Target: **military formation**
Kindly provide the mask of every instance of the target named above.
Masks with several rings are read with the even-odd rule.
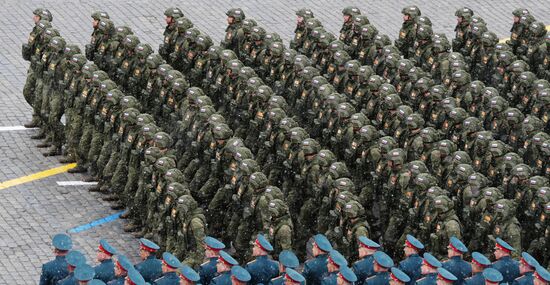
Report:
[[[114,209],[125,209],[126,231],[155,242],[162,249],[195,269],[205,259],[202,242],[207,235],[217,237],[234,251],[233,258],[241,263],[251,259],[250,243],[254,243],[260,233],[272,246],[275,259],[283,250],[294,250],[302,261],[311,253],[312,236],[322,232],[332,243],[331,249],[353,262],[360,256],[356,249],[362,236],[379,241],[388,255],[399,259],[409,234],[423,241],[435,259],[447,257],[452,237],[464,241],[467,249],[489,256],[499,240],[507,242],[515,259],[526,251],[543,266],[550,262],[550,38],[543,23],[538,21],[525,9],[514,10],[510,40],[501,43],[482,18],[466,7],[456,10],[455,38],[449,40],[445,34],[434,32],[429,18],[416,5],[403,8],[403,25],[395,42],[380,32],[357,7],[345,7],[342,12],[344,22],[338,36],[326,30],[310,9],[297,10],[295,35],[287,47],[278,34],[268,31],[238,8],[228,10],[226,34],[217,46],[206,33],[199,31],[178,7],[165,10],[166,28],[157,54],[151,45],[141,42],[129,26],[116,25],[104,10],[92,13],[93,31],[84,49],[66,42],[54,27],[52,14],[46,9],[34,10],[35,25],[22,49],[23,58],[31,62],[23,94],[33,109],[32,121],[24,126],[40,128],[34,139],[40,139],[45,156],[63,155],[59,162],[77,162],[71,173],[85,173],[85,181],[99,182],[88,190],[101,193]],[[404,275],[387,270],[394,281]],[[413,281],[419,274],[405,273]]]

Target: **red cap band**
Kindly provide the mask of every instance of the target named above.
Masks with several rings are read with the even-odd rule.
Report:
[[[405,243],[408,247],[412,248],[418,251],[419,249],[416,247],[411,243],[407,240],[406,239]]]
[[[255,240],[255,244],[263,250],[265,251],[269,251],[265,249],[257,239]]]
[[[153,253],[157,251],[158,250],[145,246],[144,244],[140,244],[140,248],[146,251]]]
[[[393,273],[390,273],[390,278],[397,282],[404,283],[396,277]]]
[[[101,246],[101,243],[98,247],[98,251],[99,250],[104,253],[108,254],[110,256],[114,255],[108,251]]]
[[[451,282],[451,283],[455,281],[451,280],[450,280],[446,278],[440,274],[438,274],[438,277],[447,282]]]
[[[506,253],[511,253],[511,250],[508,249],[504,247],[498,243],[496,243],[496,247],[502,250],[508,252]]]
[[[427,263],[426,259],[423,259],[423,264],[426,265],[431,268],[438,268],[432,265],[428,262]]]
[[[163,264],[172,269],[176,269],[176,267],[172,267],[172,266],[165,262],[165,260],[162,260],[162,264]]]

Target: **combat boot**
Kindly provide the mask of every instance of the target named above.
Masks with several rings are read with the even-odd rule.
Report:
[[[33,118],[30,122],[24,124],[24,127],[27,128],[35,128],[39,126],[39,122]]]
[[[74,174],[75,173],[85,173],[87,170],[87,168],[80,165],[77,165],[77,166],[73,168],[68,170],[68,173]]]
[[[102,198],[105,201],[115,201],[119,200],[118,196],[115,194],[110,194]]]
[[[35,146],[38,148],[47,148],[51,146],[51,144],[45,141]]]
[[[111,206],[111,209],[116,210],[121,210],[125,208],[125,206],[121,201],[117,201],[116,203]]]
[[[38,133],[30,137],[31,139],[36,140],[44,139],[46,137],[43,131],[39,131]]]
[[[64,156],[58,159],[59,162],[62,163],[72,163],[76,162],[75,158],[71,155],[70,154],[65,156]]]
[[[138,225],[131,221],[123,227],[123,230],[126,232],[136,232],[141,229],[140,228]]]
[[[50,156],[54,156],[61,155],[61,149],[57,147],[53,146],[45,152],[41,154],[46,157]]]

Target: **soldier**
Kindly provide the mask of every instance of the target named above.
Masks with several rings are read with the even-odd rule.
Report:
[[[457,18],[457,24],[455,27],[455,38],[452,42],[452,48],[454,52],[461,52],[461,50],[464,46],[466,42],[467,38],[467,30],[471,22],[472,16],[475,14],[472,10],[466,7],[464,7],[459,9],[454,13]]]
[[[296,50],[300,49],[302,47],[304,39],[305,26],[305,22],[309,19],[314,17],[314,16],[313,12],[309,9],[307,8],[303,8],[297,11],[296,12],[297,19],[296,22],[296,27],[294,31],[294,39],[290,41],[290,48]]]
[[[199,284],[200,278],[199,274],[197,272],[187,265],[184,265],[178,269],[178,274],[180,278],[180,284],[188,285]]]
[[[467,253],[468,251],[467,247],[457,238],[454,236],[450,238],[449,244],[447,248],[447,256],[449,260],[443,262],[441,266],[457,277],[455,284],[463,284],[464,280],[472,274],[472,270],[470,264],[463,260],[463,255]]]
[[[251,284],[268,284],[269,281],[276,277],[279,273],[277,262],[274,261],[269,258],[268,255],[273,250],[273,246],[269,242],[264,235],[258,234],[253,246],[252,251],[252,255],[256,258],[252,261],[247,263],[245,269],[250,273],[251,277]]]
[[[55,255],[55,259],[43,265],[39,284],[42,285],[49,285],[54,284],[68,276],[68,265],[66,259],[67,254],[68,254],[72,247],[72,240],[68,235],[64,234],[58,234],[53,237],[52,241],[53,251]]]
[[[184,16],[182,10],[176,7],[171,7],[166,9],[164,13],[165,17],[166,27],[163,33],[164,40],[162,44],[160,44],[158,52],[166,62],[171,62],[169,56],[174,50],[177,31],[177,24],[176,19]]]
[[[415,47],[414,54],[413,58],[415,62],[415,66],[422,68],[425,71],[431,71],[432,63],[429,62],[429,59],[432,58],[432,40],[433,32],[431,26],[425,25],[421,25],[423,26],[419,26],[416,32],[416,41],[414,45]]]
[[[109,282],[115,278],[115,272],[114,268],[115,266],[112,257],[117,254],[117,250],[113,247],[105,240],[101,239],[98,247],[96,260],[101,263],[94,267],[95,274],[95,278],[101,280],[105,282]]]
[[[224,249],[225,245],[220,241],[210,236],[206,236],[203,241],[202,246],[204,250],[205,254],[204,255],[207,260],[201,264],[198,270],[200,277],[201,284],[210,284],[211,280],[216,276],[216,266],[218,259],[220,256],[220,251]]]
[[[115,258],[115,260],[116,258],[114,270],[115,268],[115,278],[107,283],[110,285],[113,285],[124,284],[125,279],[129,270],[135,270],[132,263],[130,261],[126,256],[118,254]]]
[[[470,263],[472,271],[472,276],[465,279],[463,284],[472,285],[481,285],[485,284],[484,281],[484,273],[483,275],[484,270],[490,267],[491,263],[489,259],[482,254],[478,252],[472,252],[472,260]]]
[[[180,279],[177,271],[183,264],[172,254],[168,252],[164,252],[162,255],[162,271],[163,275],[159,278],[154,281],[153,284],[158,285],[174,285],[179,284]]]
[[[401,12],[403,15],[403,23],[399,33],[399,37],[395,41],[395,45],[400,51],[404,58],[408,58],[412,56],[412,50],[416,36],[415,33],[415,25],[417,17],[421,16],[421,10],[416,6],[408,6],[403,8]]]
[[[91,61],[95,60],[94,59],[95,53],[96,52],[100,42],[101,38],[99,34],[100,33],[99,28],[99,24],[101,19],[109,19],[109,16],[107,12],[101,11],[96,11],[91,14],[93,31],[91,35],[90,43],[85,45],[85,54],[87,59]]]
[[[238,262],[230,255],[224,251],[220,251],[218,260],[216,264],[216,270],[218,275],[210,281],[211,285],[217,284],[215,285],[227,285],[231,284],[231,270],[233,266],[238,266]]]
[[[423,254],[423,258],[421,267],[421,271],[422,277],[416,280],[416,284],[423,285],[432,285],[437,284],[438,270],[441,266],[441,262],[435,257],[427,252]]]
[[[348,262],[345,257],[336,250],[332,249],[329,253],[327,264],[327,268],[328,272],[323,278],[321,282],[322,285],[335,285],[337,281],[337,277],[341,268],[347,267]]]
[[[421,269],[423,258],[418,254],[424,249],[424,245],[421,242],[411,235],[407,233],[404,248],[404,253],[406,258],[400,262],[398,268],[407,274],[410,278],[413,283],[418,279],[419,279],[422,273]],[[406,284],[411,284],[410,282]]]
[[[365,280],[363,284],[375,285],[384,284],[389,284],[391,277],[390,268],[395,269],[398,269],[393,266],[394,264],[391,258],[385,253],[381,251],[377,251],[377,252],[373,254],[373,265],[375,274],[373,276],[369,277]],[[409,279],[408,277],[403,279],[407,282],[411,280]],[[400,278],[406,276],[406,274],[400,274]],[[398,272],[403,273],[400,269]]]
[[[35,25],[29,35],[27,43],[22,43],[22,55],[24,60],[30,61],[30,65],[27,74],[25,85],[23,91],[23,95],[28,104],[32,106],[34,99],[34,91],[36,84],[36,75],[34,72],[34,68],[37,58],[32,56],[32,55],[40,45],[40,39],[43,29],[48,26],[51,27],[51,21],[52,17],[49,10],[41,8],[38,8],[33,11],[33,20]],[[33,128],[38,126],[38,114],[33,113],[33,116],[31,122],[25,124],[25,128]]]
[[[437,280],[437,284],[440,285],[452,285],[456,280],[457,282],[457,277],[452,274],[452,273],[441,267],[437,269],[438,273]]]
[[[203,254],[200,246],[205,237],[207,222],[202,208],[198,207],[198,205],[191,195],[187,194],[179,197],[177,201],[177,206],[171,210],[171,216],[177,215],[176,227],[178,227],[176,234],[177,236],[173,242],[174,250],[178,256],[185,257],[184,262],[190,266],[198,266],[203,259]],[[169,235],[167,239],[171,239]]]
[[[318,234],[313,237],[313,245],[312,247],[313,259],[307,260],[304,264],[303,275],[306,280],[306,284],[321,284],[324,274],[327,273],[328,253],[332,250],[332,246],[329,241],[323,234]]]
[[[242,9],[238,8],[232,8],[226,12],[227,18],[228,27],[226,29],[226,33],[224,39],[221,41],[220,46],[225,49],[232,50],[236,53],[238,53],[238,45],[239,41],[243,38],[244,34],[241,29],[242,25],[242,21],[246,18],[244,13]]]
[[[284,250],[280,252],[279,257],[278,267],[280,276],[271,279],[268,284],[271,285],[281,285],[285,284],[285,278],[287,269],[295,270],[300,265],[298,259],[294,253],[290,250]]]
[[[76,268],[86,264],[86,258],[80,251],[76,250],[72,250],[70,251],[69,251],[66,257],[67,264],[67,268],[69,273],[64,279],[59,280],[56,284],[63,285],[69,285],[74,284],[77,282],[75,276],[74,277],[74,272]]]
[[[537,267],[540,266],[538,261],[532,256],[528,253],[524,251],[521,255],[521,258],[519,262],[519,267],[521,276],[515,279],[513,283],[514,284],[531,284],[532,281],[533,283],[534,278],[533,276]]]
[[[444,251],[445,246],[453,236],[460,237],[462,228],[459,220],[455,213],[453,202],[446,196],[442,195],[435,198],[434,202],[437,213],[436,219],[433,223],[435,226],[435,232],[430,234],[431,244],[434,254],[442,256]]]
[[[524,8],[519,8],[512,11],[513,19],[513,24],[510,31],[511,35],[509,40],[506,40],[506,44],[510,45],[514,54],[521,43],[521,40],[524,36],[528,27],[523,26],[520,21],[522,16],[529,15],[530,12]]]
[[[520,274],[519,267],[519,263],[515,260],[512,259],[511,254],[515,249],[509,244],[500,238],[498,236],[495,240],[494,254],[496,261],[492,263],[492,268],[498,270],[502,274],[503,278],[502,282],[513,282]]]
[[[361,285],[364,283],[365,279],[375,274],[374,267],[374,255],[380,248],[379,244],[364,236],[360,236],[357,240],[358,240],[358,256],[359,260],[353,263],[352,268],[358,279],[356,285]]]
[[[550,283],[550,272],[542,267],[543,266],[538,266],[534,275],[535,277],[534,281],[533,279],[534,284],[539,285],[546,285]]]
[[[152,282],[162,276],[162,264],[161,260],[157,259],[155,255],[160,248],[160,247],[152,241],[142,238],[138,241],[140,241],[140,256],[141,262],[136,264],[135,268],[142,276],[146,282]]]
[[[276,198],[269,202],[269,207],[271,220],[269,228],[269,236],[272,244],[274,244],[274,252],[276,253],[282,250],[288,250],[292,249],[293,233],[294,228],[287,205],[283,200]],[[266,187],[266,192],[271,191],[280,191],[279,189],[273,186]]]
[[[342,11],[344,21],[340,30],[340,33],[339,40],[349,45],[351,41],[351,39],[353,35],[353,22],[355,16],[360,15],[361,15],[361,11],[357,7],[351,6],[347,6],[349,7],[345,7]]]

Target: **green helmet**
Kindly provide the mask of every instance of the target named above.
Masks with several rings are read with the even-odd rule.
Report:
[[[161,149],[166,149],[170,147],[171,147],[173,141],[169,134],[168,134],[164,132],[159,132],[155,134],[154,141],[155,146],[159,147]]]
[[[285,46],[280,42],[272,42],[269,46],[269,50],[272,55],[277,57],[281,57],[282,56],[285,49]]]
[[[343,50],[335,52],[334,57],[334,62],[339,65],[345,65],[351,58],[347,52]]]
[[[113,21],[107,18],[102,18],[99,22],[98,27],[98,31],[99,31],[104,35],[111,35],[115,32],[115,28],[114,23]]]
[[[366,126],[362,126],[359,132],[362,139],[366,142],[371,142],[378,139],[379,137],[379,133],[375,126],[369,125],[364,125]]]
[[[225,140],[229,138],[233,135],[233,131],[231,129],[228,125],[221,123],[223,124],[218,124],[212,129],[214,139],[219,140]]]
[[[366,24],[366,25],[361,26],[361,37],[366,40],[374,40],[374,39],[378,33],[378,31],[376,27],[374,25],[370,24]]]
[[[184,180],[184,176],[182,172],[178,169],[176,168],[172,168],[170,169],[169,169],[165,172],[164,177],[168,182],[169,183],[177,182],[182,183]]]
[[[240,60],[236,59],[232,60],[231,60],[227,63],[226,68],[231,71],[232,74],[237,75],[239,74],[240,69],[244,66],[242,62]]]
[[[513,206],[513,202],[507,199],[501,199],[495,202],[495,213],[498,220],[499,218],[503,220],[507,218],[512,217],[515,213],[515,207]]]
[[[474,14],[473,10],[467,7],[464,7],[459,9],[455,12],[455,16],[460,17],[462,17],[465,21],[469,22]]]
[[[281,216],[289,215],[289,209],[286,203],[281,199],[274,199],[269,202],[269,211],[274,218],[283,217]]]
[[[296,127],[298,127],[298,123],[292,118],[290,117],[286,117],[282,119],[281,120],[279,123],[279,128],[286,133],[289,132],[290,132],[290,130]]]
[[[158,73],[163,79],[166,76],[169,71],[173,70],[173,67],[171,65],[167,64],[160,64],[158,68]]]
[[[301,17],[305,19],[313,18],[314,16],[313,12],[309,9],[307,8],[303,8],[296,11],[296,15]]]
[[[176,23],[176,27],[179,33],[184,33],[189,29],[193,27],[194,25],[191,20],[186,17],[182,17],[184,16],[176,18],[175,25]]]
[[[495,46],[498,42],[498,38],[496,34],[492,32],[488,31],[487,31],[483,33],[481,37],[481,41],[482,45],[486,47]]]
[[[523,158],[516,153],[514,152],[509,152],[504,155],[504,161],[506,168],[510,170],[515,166],[523,162]]]
[[[332,163],[329,168],[329,173],[333,179],[336,179],[344,177],[350,177],[350,173],[345,163],[337,161]]]
[[[367,82],[368,82],[370,78],[374,73],[373,67],[366,65],[360,67],[357,74],[358,74],[358,79],[360,83]]]
[[[431,186],[427,191],[427,197],[431,199],[431,200],[435,200],[436,197],[443,195],[445,195],[445,196],[449,194],[447,190],[445,190],[438,186]]]
[[[456,165],[464,164],[468,165],[472,163],[472,161],[468,153],[458,150],[460,151],[455,151],[452,155],[452,162],[453,166],[458,166]]]
[[[196,43],[197,37],[202,33],[196,28],[190,28],[185,31],[185,35],[184,36],[185,40],[192,43]]]
[[[258,164],[254,159],[248,158],[240,161],[239,166],[239,171],[245,175],[245,176],[249,176],[254,173],[260,170],[260,168]]]
[[[109,79],[107,79],[100,82],[102,83],[99,86],[99,90],[104,94],[105,94],[109,91],[114,89],[117,88],[117,84],[113,81]]]
[[[302,70],[301,77],[306,81],[310,81],[314,78],[312,77],[318,76],[320,75],[320,71],[316,68],[312,66],[307,66]]]
[[[71,44],[65,44],[65,47],[63,53],[66,58],[66,59],[70,60],[74,55],[79,54],[81,53],[81,49],[77,46],[79,45]]]
[[[270,201],[276,199],[284,200],[285,198],[285,196],[281,189],[275,186],[269,185],[267,185],[265,190],[265,194]]]
[[[441,196],[437,196],[434,200],[434,204],[435,208],[438,212],[443,213],[448,212],[448,211],[453,209],[454,207],[454,205],[452,201],[449,197],[444,195],[439,195]]]
[[[119,103],[120,99],[124,96],[124,93],[118,89],[115,88],[107,92],[107,93],[105,96],[106,100],[110,103],[115,105]]]
[[[522,125],[522,131],[523,131],[525,135],[530,136],[536,132],[540,130],[544,129],[545,124],[542,120],[537,117],[532,115],[527,115],[524,120],[523,118]]]
[[[409,16],[413,19],[415,19],[420,16],[421,16],[421,12],[419,8],[417,6],[413,5],[409,6],[408,6],[402,9],[401,13],[404,15],[408,15]]]
[[[86,65],[87,61],[86,57],[84,55],[80,54],[76,54],[71,57],[70,64],[76,71],[82,71],[83,73],[83,67]]]
[[[438,54],[441,53],[450,51],[451,47],[449,41],[446,36],[442,37],[435,38],[435,34],[432,39],[433,43],[433,51]]]
[[[306,138],[308,139],[304,139],[301,143],[301,149],[305,156],[312,155],[314,155],[318,153],[320,149],[320,145],[316,140],[311,138]]]
[[[529,178],[531,176],[532,172],[531,168],[528,165],[524,164],[521,163],[514,166],[511,171],[511,175],[514,176],[518,177],[520,180],[524,180]]]
[[[546,27],[543,22],[534,22],[529,25],[529,31],[531,35],[532,36],[539,37],[543,37],[547,34]]]
[[[350,60],[346,62],[345,66],[346,70],[350,76],[358,75],[361,64],[358,60]]]
[[[427,167],[423,161],[419,160],[415,160],[410,162],[407,164],[407,169],[409,170],[413,177],[417,177],[419,174],[424,173],[429,173],[429,171]]]
[[[40,20],[37,24],[36,26],[39,31],[42,32],[47,29],[50,28],[52,28],[51,22],[47,20]]]
[[[345,191],[350,192],[355,192],[355,186],[352,180],[348,178],[339,178],[334,181],[332,187],[338,190],[340,193]]]
[[[65,40],[61,37],[60,36],[56,36],[52,38],[49,43],[50,48],[54,51],[57,52],[63,51],[65,48],[66,44]]]
[[[154,123],[154,118],[151,114],[145,113],[139,114],[136,121],[139,126],[143,126],[147,124]],[[122,95],[122,92],[121,93]]]
[[[329,47],[330,51],[335,52],[339,50],[345,50],[347,47],[345,43],[339,40],[335,40],[331,42],[330,43]]]
[[[418,27],[416,36],[417,38],[417,40],[431,40],[433,33],[431,26],[427,25],[423,25],[419,27]]]
[[[392,149],[394,149],[397,145],[396,141],[393,137],[387,136],[379,138],[377,143],[379,148],[382,152],[383,153],[387,153]]]
[[[154,138],[155,132],[156,134],[159,130],[160,132],[160,128],[153,123],[149,123],[149,124],[144,125],[141,130],[141,132],[144,138],[148,141],[153,140]],[[154,148],[158,149],[157,147]]]
[[[170,7],[165,10],[164,15],[167,17],[171,17],[176,19],[184,16],[182,10],[176,7]]]
[[[517,17],[521,17],[521,16],[530,14],[528,10],[524,8],[519,8],[515,9],[512,13],[513,15]]]
[[[339,118],[349,118],[356,112],[355,108],[349,103],[345,102],[339,104],[336,111]]]
[[[371,23],[366,15],[356,15],[354,16],[353,17],[353,28],[356,32],[360,32],[361,31],[361,27],[365,25]]]
[[[399,59],[398,69],[398,73],[402,75],[408,75],[408,74],[410,70],[414,65],[413,64],[409,59],[401,59],[400,61]]]
[[[155,161],[155,168],[159,171],[163,173],[164,173],[170,169],[172,169],[176,167],[176,163],[174,159],[171,157],[161,157]]]
[[[522,122],[524,118],[524,116],[520,110],[516,108],[508,108],[505,112],[507,121],[512,124],[518,124]]]
[[[540,148],[542,153],[546,156],[550,156],[550,140],[547,140],[542,143]]]
[[[423,118],[420,114],[417,113],[413,113],[406,118],[406,124],[408,128],[412,130],[417,129],[423,128],[425,122]]]
[[[345,7],[342,11],[342,14],[345,15],[353,16],[360,15],[361,13],[360,9],[354,6],[347,6],[349,7]]]
[[[33,14],[39,16],[40,18],[40,20],[52,21],[53,20],[53,16],[51,12],[47,9],[43,8],[38,8],[33,11]]]
[[[414,184],[419,188],[419,190],[423,192],[428,190],[429,189],[434,186],[437,186],[437,180],[434,176],[429,173],[419,173],[414,180]]]
[[[445,87],[442,85],[435,85],[431,87],[430,88],[429,92],[430,94],[430,98],[435,101],[441,101],[445,95],[447,91]]]
[[[495,112],[502,112],[508,108],[508,104],[509,104],[507,100],[500,96],[493,96],[489,101],[489,107]]]
[[[254,190],[258,190],[266,188],[268,184],[268,180],[265,174],[261,172],[254,172],[256,173],[251,174],[249,178],[249,186]]]
[[[463,129],[464,133],[468,134],[472,134],[477,132],[483,129],[482,123],[479,118],[475,117],[467,117],[463,122]]]
[[[309,134],[301,127],[295,127],[291,129],[290,130],[289,137],[292,144],[299,144],[304,140],[309,137]]]
[[[140,113],[139,110],[138,110],[134,108],[126,108],[122,113],[122,121],[128,124],[136,124],[137,122],[137,117],[138,117]]]
[[[463,70],[457,70],[459,71],[455,71],[452,75],[452,81],[460,86],[462,86],[470,83],[470,78],[471,78],[469,73]]]
[[[358,202],[356,201],[351,201],[347,203],[344,205],[343,210],[347,217],[351,218],[351,219],[359,217],[364,215],[365,211],[364,207]]]
[[[285,112],[287,112],[289,108],[287,103],[284,97],[280,96],[271,96],[268,101],[268,108],[272,109],[276,108],[280,108],[281,109]]]
[[[421,134],[422,141],[425,143],[435,143],[439,138],[439,134],[437,130],[435,128],[431,127],[427,127],[427,128],[422,129]]]
[[[397,148],[388,152],[387,156],[387,160],[392,162],[394,166],[395,165],[403,165],[406,161],[406,153],[403,149],[399,148]]]
[[[237,59],[237,57],[234,51],[227,49],[223,50],[222,50],[219,56],[223,63],[226,63],[232,60]]]
[[[103,18],[109,19],[109,16],[107,12],[103,11],[94,11],[91,15],[91,16],[94,20],[98,21]]]
[[[455,152],[457,148],[455,143],[449,140],[445,139],[440,141],[439,140],[438,146],[437,148],[442,155],[447,156]]]
[[[455,107],[449,114],[449,118],[456,124],[462,123],[466,118],[467,118],[468,114],[464,109],[460,107]]]
[[[156,147],[150,147],[146,149],[144,153],[144,157],[147,162],[151,163],[151,164],[156,162],[161,156],[162,155],[160,149]]]
[[[509,151],[509,146],[508,146],[503,142],[499,140],[494,140],[489,143],[489,150],[493,157],[500,157],[504,155],[505,155],[505,153]]]
[[[246,18],[243,10],[239,8],[232,8],[226,12],[226,15],[229,17],[233,17],[237,23],[245,19]]]
[[[159,66],[160,65],[164,63],[164,61],[162,57],[158,54],[151,54],[147,56],[146,63],[148,68],[151,69],[157,69]]]
[[[390,94],[384,97],[383,106],[386,110],[394,110],[399,106],[402,104],[401,98],[396,94]]]
[[[355,130],[359,130],[362,126],[366,125],[369,121],[369,120],[363,113],[359,112],[354,114],[350,116],[350,121],[351,127],[352,125]]]
[[[176,197],[178,197],[184,195],[190,195],[190,189],[182,184],[178,182],[173,182],[169,184],[168,183],[167,190],[169,192],[174,193]]]
[[[216,60],[220,59],[220,54],[221,54],[223,50],[220,46],[216,46],[212,45],[214,46],[210,46],[207,52],[208,58],[210,60]]]
[[[336,161],[336,156],[330,150],[322,149],[324,150],[320,150],[317,156],[317,160],[320,166],[325,167],[329,167],[332,163]]]

